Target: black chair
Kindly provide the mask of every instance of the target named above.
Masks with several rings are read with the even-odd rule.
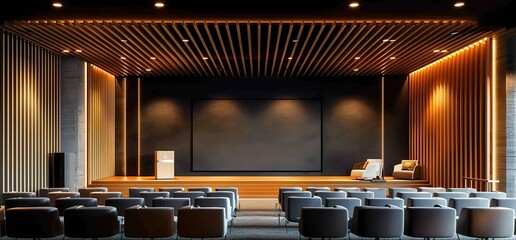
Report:
[[[50,199],[46,197],[37,197],[31,198],[33,197],[29,198],[16,198],[6,199],[5,204],[5,206],[4,206],[6,210],[11,208],[18,207],[46,207],[50,206]]]
[[[2,193],[1,202],[0,206],[1,205],[5,205],[5,201],[6,199],[17,198],[31,198],[36,197],[36,194],[33,192],[4,192],[6,193]]]
[[[58,209],[54,207],[15,207],[6,210],[6,235],[11,238],[52,238],[63,234],[63,223],[60,221]]]
[[[66,237],[81,238],[93,238],[112,237],[120,232],[120,224],[118,218],[116,207],[107,206],[93,207],[86,207],[76,206],[65,209],[64,214],[64,232]]]
[[[77,206],[93,207],[97,206],[97,199],[95,198],[90,198],[80,197],[78,198],[60,198],[55,200],[55,207],[58,208],[60,217],[64,215],[65,208],[66,209],[70,207]]]

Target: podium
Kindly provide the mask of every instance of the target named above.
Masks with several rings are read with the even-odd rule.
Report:
[[[155,178],[159,180],[160,179],[173,179],[174,177],[174,151],[155,151]]]

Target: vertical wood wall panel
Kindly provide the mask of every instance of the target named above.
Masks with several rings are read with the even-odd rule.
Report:
[[[87,95],[88,115],[88,135],[87,140],[88,158],[87,162],[88,166],[87,174],[88,184],[95,180],[103,178],[110,177],[115,175],[115,77],[112,75],[92,65],[88,65],[87,73],[88,79]]]
[[[7,32],[2,32],[2,72],[1,95],[1,121],[2,127],[1,150],[1,165],[0,174],[1,182],[0,191],[35,191],[40,188],[48,186],[48,160],[50,152],[60,152],[60,134],[59,130],[60,120],[60,58],[57,54],[50,52],[19,37]]]
[[[461,50],[441,60],[409,74],[410,93],[410,139],[409,154],[411,159],[419,159],[422,166],[422,177],[429,180],[432,185],[446,187],[463,187],[463,177],[488,178],[487,169],[489,162],[486,152],[488,137],[486,133],[487,129],[487,97],[486,92],[490,47],[489,40],[484,39]],[[484,191],[486,185],[482,183],[477,183],[473,186]]]

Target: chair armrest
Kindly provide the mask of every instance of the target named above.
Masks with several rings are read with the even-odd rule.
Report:
[[[412,179],[419,179],[420,177],[420,168],[421,168],[419,164],[415,166],[413,170],[412,177],[413,175]]]
[[[363,169],[363,165],[367,162],[358,162],[360,163],[356,163],[354,164],[352,169]]]
[[[402,169],[402,164],[397,164],[394,166],[394,170],[392,171],[401,171]]]

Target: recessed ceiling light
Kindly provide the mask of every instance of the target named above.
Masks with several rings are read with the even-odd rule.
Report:
[[[395,42],[397,40],[395,39],[390,39],[389,42]]]
[[[351,2],[349,5],[349,7],[354,8],[358,7],[360,4],[357,2]]]
[[[150,57],[151,60],[156,60],[156,57]]]
[[[52,6],[56,8],[60,8],[64,6],[63,5],[61,2],[56,2],[52,3]]]
[[[455,2],[454,7],[463,7],[465,4],[465,2],[459,1],[460,2]]]
[[[126,43],[129,41],[126,39],[121,39],[121,42]]]
[[[355,60],[359,60],[361,58],[359,57],[354,57]]]
[[[149,68],[145,70],[147,71],[148,72],[152,71],[153,70]]]
[[[292,57],[288,57],[288,60],[292,60],[294,58]]]
[[[391,57],[388,59],[392,60],[396,59],[396,57],[392,56],[394,57]]]
[[[126,57],[122,57],[124,56],[120,57],[121,60],[126,60]]]
[[[209,58],[207,57],[202,57],[203,60],[207,60]]]
[[[384,39],[381,41],[386,42],[394,42],[397,40],[395,39]]]
[[[439,53],[441,51],[437,49],[438,50],[433,50],[434,53]]]
[[[162,2],[156,2],[155,5],[155,7],[161,8],[165,6],[166,5]]]
[[[83,51],[79,49],[76,49],[75,52],[80,53]]]
[[[190,41],[187,39],[181,39],[183,40],[181,41],[186,43]]]
[[[67,49],[66,49],[61,51],[64,53],[69,53],[71,51]]]
[[[459,31],[453,31],[452,30],[451,35],[455,35],[459,34]]]
[[[448,50],[442,50],[439,52],[444,53],[448,52]]]
[[[295,43],[299,41],[298,39],[293,39],[292,42]]]
[[[352,70],[356,72],[360,70],[357,68],[356,69]]]

